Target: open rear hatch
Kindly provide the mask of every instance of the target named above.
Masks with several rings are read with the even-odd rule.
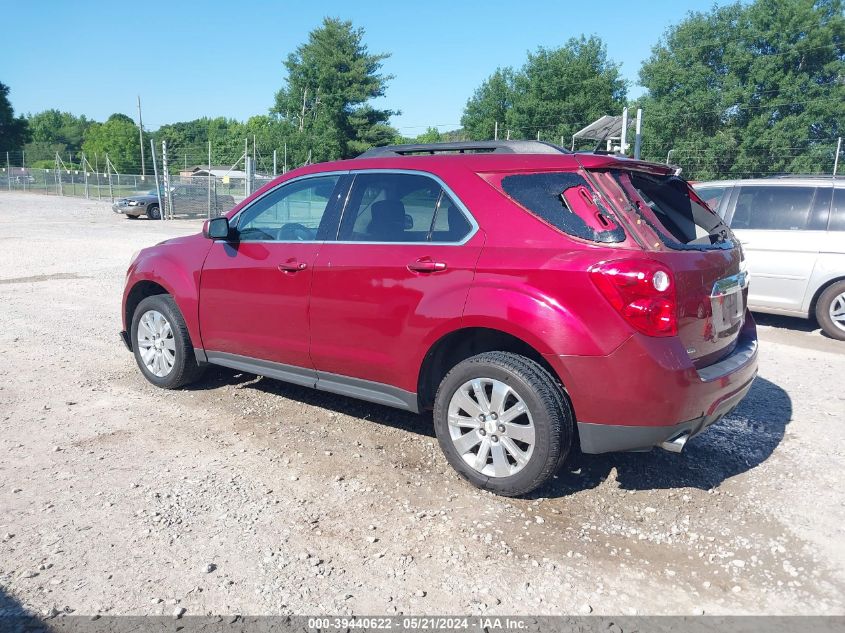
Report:
[[[671,271],[674,277],[677,307],[677,333],[694,365],[699,368],[718,362],[733,351],[744,322],[747,297],[747,280],[741,248],[728,227],[697,195],[685,181],[671,173],[649,165],[650,169],[602,169],[591,172],[600,187],[613,201],[622,220],[642,244],[649,257],[661,263]]]

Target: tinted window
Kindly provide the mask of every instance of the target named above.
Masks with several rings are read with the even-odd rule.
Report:
[[[435,180],[421,175],[385,173],[356,174],[342,222],[339,239],[343,241],[384,242],[459,242],[469,234],[472,226],[455,203]]]
[[[239,239],[246,241],[261,240],[308,241],[317,239],[318,230],[340,176],[325,176],[300,180],[281,187],[259,199],[244,211],[238,223]]]
[[[837,188],[834,192],[829,225],[829,230],[836,231],[845,231],[845,188]]]
[[[810,187],[766,186],[746,186],[741,188],[731,222],[732,229],[800,230],[807,228],[810,209],[813,200],[814,188]]]
[[[724,187],[704,187],[700,188],[696,186],[695,189],[698,194],[711,210],[718,212],[721,201],[725,193],[728,188]]]
[[[826,230],[828,225],[828,221],[832,195],[833,191],[833,187],[819,187],[816,191],[808,222],[808,230]]]

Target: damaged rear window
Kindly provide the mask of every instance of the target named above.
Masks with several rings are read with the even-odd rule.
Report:
[[[554,172],[510,175],[501,179],[501,186],[505,193],[533,214],[562,232],[582,239],[603,243],[614,243],[624,241],[626,236],[624,231],[581,175],[570,172]]]
[[[673,248],[732,248],[732,233],[720,216],[712,211],[684,180],[675,176],[660,176],[636,172],[616,171],[613,176],[624,192],[632,206],[646,223],[658,234],[664,243]]]

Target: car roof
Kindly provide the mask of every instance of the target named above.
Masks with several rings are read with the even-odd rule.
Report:
[[[582,167],[589,169],[605,169],[614,168],[639,170],[661,175],[671,175],[675,170],[662,164],[635,160],[620,156],[586,153],[470,153],[458,154],[408,155],[404,156],[388,155],[363,156],[358,158],[315,164],[293,170],[300,175],[330,171],[354,171],[368,169],[401,169],[440,172],[455,168],[462,168],[478,172],[492,172],[544,170],[576,170]]]
[[[747,186],[781,186],[785,187],[796,186],[828,186],[845,187],[845,177],[841,176],[834,177],[830,176],[806,175],[798,175],[794,176],[781,176],[766,178],[751,179],[717,180],[695,182],[693,186],[697,188],[708,187]]]

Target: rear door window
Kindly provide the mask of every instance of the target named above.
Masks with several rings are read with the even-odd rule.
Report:
[[[339,237],[339,241],[410,243],[420,242],[451,243],[461,242],[472,231],[472,225],[460,208],[435,179],[419,174],[374,172],[356,174],[342,220]]]
[[[731,227],[735,229],[779,230],[805,230],[808,226],[809,215],[815,191],[815,187],[767,186],[743,186],[740,190],[731,221]]]

